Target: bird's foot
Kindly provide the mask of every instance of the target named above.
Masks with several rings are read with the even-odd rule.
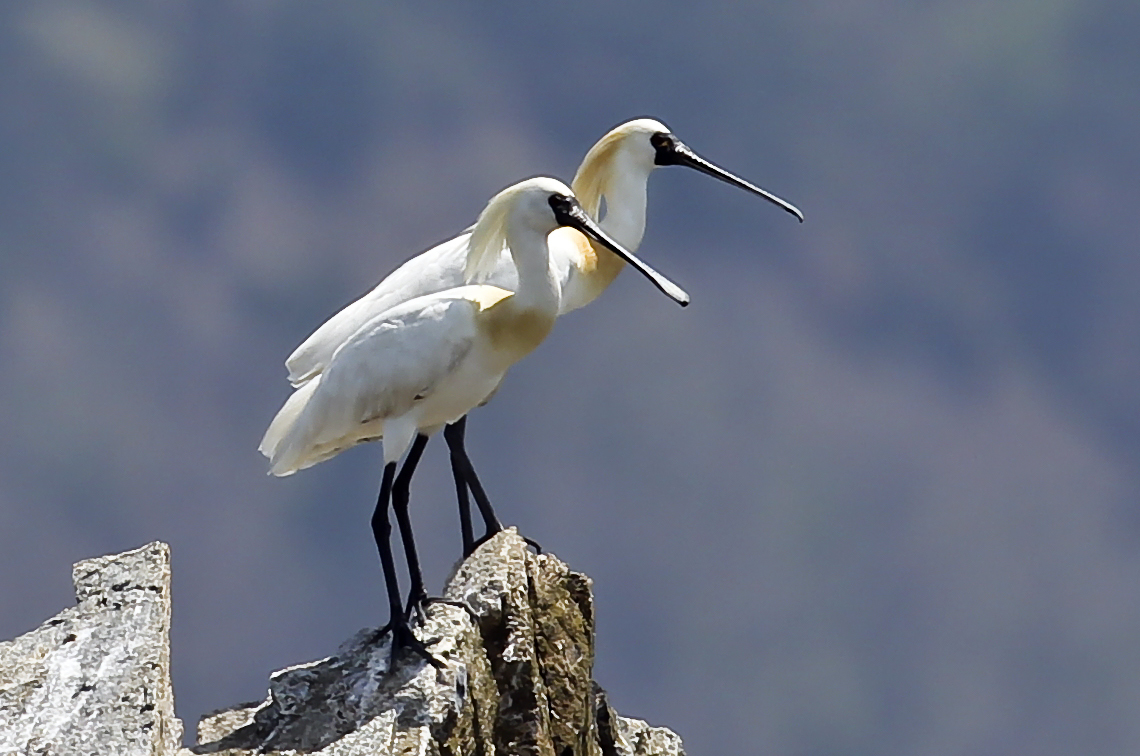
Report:
[[[473,623],[478,625],[480,618],[466,602],[447,598],[440,596],[430,596],[423,592],[418,595],[410,596],[405,612],[405,618],[409,625],[417,624],[422,627],[426,621],[426,613],[427,607],[433,604],[441,604],[460,608],[467,612]]]
[[[417,638],[405,617],[401,616],[394,618],[385,626],[376,631],[376,640],[388,634],[392,635],[389,656],[389,671],[394,670],[398,653],[405,648],[414,652],[437,669],[441,669],[445,667],[444,663],[431,654],[427,645],[437,642],[440,638],[432,638],[426,644]]]
[[[431,602],[425,590],[421,589],[414,589],[410,592],[404,613],[405,621],[410,625],[413,623],[422,627],[426,621],[426,607]]]
[[[479,626],[480,618],[467,602],[458,600],[444,598],[444,597],[433,596],[431,597],[425,597],[424,601],[425,605],[434,604],[442,604],[460,608],[466,611],[475,626]]]
[[[464,559],[469,557],[481,546],[503,529],[489,531],[481,537],[477,539],[468,547],[464,549]],[[543,549],[540,543],[519,533],[520,538],[538,554],[543,554]]]

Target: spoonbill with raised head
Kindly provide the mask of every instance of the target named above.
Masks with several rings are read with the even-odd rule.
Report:
[[[637,251],[645,231],[648,176],[659,166],[684,165],[759,196],[803,220],[802,214],[795,206],[707,161],[687,146],[658,120],[642,118],[626,122],[610,130],[586,153],[571,186],[589,215],[601,218],[600,227],[629,251]],[[337,348],[371,317],[413,297],[445,290],[462,284],[470,230],[405,262],[365,295],[338,312],[307,338],[286,361],[290,380],[296,387],[321,374]],[[626,264],[604,246],[569,228],[556,229],[549,242],[551,258],[561,292],[560,315],[590,303],[610,285]],[[466,415],[445,429],[459,501],[464,553],[469,554],[475,544],[470,521],[467,488],[475,496],[488,536],[502,528],[467,456],[464,441]],[[513,292],[518,285],[518,274],[509,254],[505,250],[490,265],[486,282]],[[604,199],[605,215],[599,216]]]
[[[495,393],[508,368],[544,341],[559,313],[562,290],[551,265],[548,235],[559,226],[574,228],[634,266],[668,296],[685,306],[689,295],[625,250],[589,217],[568,187],[554,179],[540,177],[524,181],[498,193],[483,211],[466,240],[465,285],[400,302],[365,321],[339,345],[324,367],[295,390],[270,424],[259,448],[270,460],[273,475],[287,475],[327,459],[360,442],[382,439],[385,465],[371,525],[383,568],[391,618],[381,632],[392,631],[391,658],[404,646],[413,649],[434,664],[439,664],[409,628],[410,613],[421,610],[427,600],[408,516],[409,483],[430,434],[457,420]],[[407,611],[402,609],[390,541],[389,500],[400,528],[411,584]],[[504,250],[508,249],[518,274],[514,290],[476,282],[495,270]],[[407,451],[407,460],[397,476],[397,464]]]

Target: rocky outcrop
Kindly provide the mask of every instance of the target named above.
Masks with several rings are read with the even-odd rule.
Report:
[[[439,670],[412,653],[403,653],[389,669],[389,639],[364,629],[329,658],[284,669],[272,675],[267,700],[214,712],[198,723],[197,745],[188,751],[177,748],[180,726],[173,713],[168,674],[169,564],[167,547],[156,543],[134,552],[80,563],[75,569],[80,605],[0,649],[0,754],[41,754],[220,754],[236,756],[278,752],[351,756],[357,754],[532,754],[546,756],[652,756],[683,753],[680,739],[670,731],[617,715],[592,679],[594,619],[590,580],[550,555],[533,555],[518,535],[509,529],[489,541],[457,568],[444,593],[455,604],[433,603],[418,634],[444,666]]]
[[[209,714],[199,726],[197,753],[217,753],[231,756],[280,751],[348,756],[358,754],[495,754],[557,756],[615,756],[683,753],[680,739],[670,731],[618,716],[592,678],[594,651],[594,616],[590,580],[550,555],[534,555],[512,529],[497,535],[459,566],[445,588],[444,598],[467,605],[432,604],[419,637],[434,640],[430,651],[446,665],[440,671],[410,653],[401,655],[394,669],[388,669],[389,641],[364,630],[328,659],[279,671],[272,677],[268,699],[259,704]]]
[[[41,754],[55,756],[89,756],[103,754],[151,756],[176,753],[182,737],[181,723],[175,718],[169,674],[170,580],[169,547],[157,542],[127,553],[81,561],[74,566],[73,576],[78,602],[28,634],[0,645],[0,754]]]

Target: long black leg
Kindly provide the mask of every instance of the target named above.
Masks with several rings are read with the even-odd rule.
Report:
[[[452,470],[457,496],[462,538],[462,552],[465,557],[471,554],[475,547],[467,482],[453,449],[450,456]],[[452,449],[452,441],[451,434],[457,434],[461,446],[465,429],[466,415],[445,429],[444,434],[450,449]]]
[[[481,540],[486,539],[502,530],[502,526],[496,515],[471,463],[464,446],[464,439],[466,416],[455,423],[445,427],[444,435],[450,450],[454,476],[458,482],[460,476],[465,481],[475,499],[487,531]],[[462,509],[465,497],[460,497],[461,519],[463,515]],[[465,541],[465,556],[470,554]]]
[[[390,541],[391,527],[388,515],[388,506],[392,485],[396,470],[396,462],[391,462],[385,466],[379,495],[375,509],[371,519],[371,526],[380,557],[389,601],[390,619],[385,629],[391,629],[402,614],[398,583]]]
[[[401,534],[411,580],[408,603],[404,616],[409,620],[414,611],[423,621],[426,604],[441,603],[464,609],[478,627],[479,618],[466,602],[428,596],[423,586],[422,576],[408,514],[408,503],[410,499],[410,482],[428,441],[428,436],[420,434],[416,437],[399,474],[395,479],[392,490],[392,500]],[[456,483],[460,498],[461,521],[465,521],[464,534],[468,541],[472,542],[470,512],[465,481],[456,473]]]
[[[388,504],[392,496],[393,482],[396,471],[396,461],[385,465],[379,497],[371,521],[373,533],[379,553],[384,574],[389,603],[390,617],[388,624],[381,628],[379,634],[390,631],[392,635],[390,655],[390,669],[395,666],[395,661],[400,648],[409,647],[437,668],[443,668],[442,664],[429,653],[425,645],[416,638],[409,626],[402,610],[395,565],[390,543],[391,527],[388,515]]]
[[[410,581],[408,604],[408,611],[415,609],[421,617],[426,594],[410,521],[409,514],[410,482],[428,441],[428,436],[420,434],[416,436],[400,472],[395,479],[392,491],[392,503],[399,528],[406,559]]]

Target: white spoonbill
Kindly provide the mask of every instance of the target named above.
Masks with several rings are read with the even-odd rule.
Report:
[[[434,664],[438,663],[409,629],[409,612],[427,601],[408,517],[408,485],[429,434],[459,419],[495,392],[509,367],[535,348],[548,334],[559,312],[561,290],[551,265],[547,236],[560,225],[574,228],[621,256],[679,304],[688,304],[686,293],[623,249],[586,214],[568,187],[554,179],[540,177],[524,181],[498,193],[482,212],[469,237],[464,281],[475,281],[494,268],[503,250],[508,247],[519,276],[514,292],[488,284],[469,284],[403,301],[368,319],[340,344],[321,371],[295,390],[270,424],[260,446],[275,475],[287,475],[324,460],[356,444],[382,438],[385,464],[379,497],[372,518],[372,528],[383,566],[391,618],[382,632],[392,630],[392,658],[402,646],[411,647]],[[390,544],[389,499],[400,527],[411,580],[408,613],[403,612]],[[396,465],[406,451],[409,457],[397,478]]]
[[[793,205],[705,160],[679,140],[662,122],[644,117],[621,124],[604,135],[585,155],[571,186],[588,213],[597,218],[604,199],[606,209],[599,226],[628,250],[636,251],[645,232],[648,177],[657,166],[684,165],[760,196],[791,213],[802,222],[802,214]],[[444,242],[405,262],[365,295],[342,309],[311,334],[286,360],[290,380],[296,387],[321,374],[337,348],[374,315],[414,297],[462,285],[470,228],[462,234]],[[618,275],[626,263],[607,249],[570,229],[558,229],[549,240],[551,257],[562,295],[560,315],[592,302]],[[465,554],[474,548],[466,490],[471,487],[489,535],[501,528],[464,449],[465,416],[448,427],[443,434],[449,446],[459,502]],[[519,276],[508,252],[502,251],[485,281],[510,291],[516,290]]]

